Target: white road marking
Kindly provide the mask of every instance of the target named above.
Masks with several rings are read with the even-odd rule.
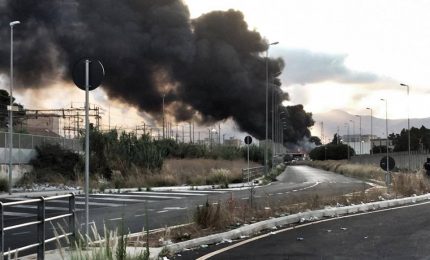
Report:
[[[95,198],[93,194],[92,196],[91,194],[90,199],[95,200],[102,200],[113,201],[130,202],[144,202],[144,200],[131,199],[119,198],[105,197]],[[83,197],[76,198],[80,200],[86,199]]]
[[[133,216],[137,217],[146,216],[144,215],[146,214],[138,214]]]
[[[186,207],[182,207],[184,208],[178,207],[166,207],[162,209],[167,210],[184,210],[188,208]]]
[[[171,196],[165,196],[147,195],[135,195],[133,196],[132,194],[128,195],[124,194],[92,194],[91,197],[93,197],[93,198],[98,196],[103,197],[123,197],[121,198],[128,197],[133,197],[150,198],[175,199],[179,199],[183,197]],[[139,201],[143,202],[145,200],[129,199],[124,199],[127,200]],[[120,200],[125,200],[123,199],[119,199],[115,198],[115,199]]]
[[[155,212],[157,213],[164,213],[169,211],[167,210],[162,210],[160,211]]]
[[[133,195],[134,194],[146,194],[163,195],[173,195],[190,196],[204,196],[208,194],[204,194],[195,192],[191,193],[187,191],[185,192],[155,192],[147,191],[143,191],[141,192],[133,192],[129,193],[134,196],[141,196],[139,195]],[[128,194],[128,193],[123,193],[124,195]]]
[[[12,233],[12,235],[20,235],[32,233],[30,231],[26,231],[24,232],[20,232]]]
[[[108,219],[110,221],[122,220],[122,217],[118,218]]]

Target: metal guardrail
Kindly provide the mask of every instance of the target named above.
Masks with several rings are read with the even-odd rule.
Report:
[[[259,166],[257,167],[253,167],[249,168],[249,179],[252,180],[259,177],[263,176],[264,172],[264,166]],[[242,171],[242,177],[243,181],[248,181],[248,168],[243,168]]]
[[[68,236],[74,237],[76,232],[75,217],[75,196],[72,192],[71,194],[62,195],[47,197],[41,197],[37,199],[32,199],[20,201],[8,202],[4,203],[0,202],[0,256],[2,260],[6,256],[10,257],[17,252],[37,247],[37,260],[44,260],[45,248],[45,244]],[[12,230],[33,225],[37,225],[37,243],[32,244],[5,252],[4,243],[4,236],[6,231]],[[4,215],[5,207],[26,204],[30,203],[37,203],[37,220],[5,227],[4,224]],[[45,203],[51,200],[62,199],[64,198],[69,198],[69,212],[66,214],[58,215],[46,218],[45,211]],[[46,239],[46,234],[45,223],[51,221],[63,218],[68,218],[68,233],[63,234],[58,236]]]

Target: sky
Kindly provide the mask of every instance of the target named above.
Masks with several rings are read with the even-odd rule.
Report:
[[[307,111],[318,113],[326,112],[335,109],[341,109],[354,114],[369,114],[365,107],[372,107],[375,116],[385,118],[385,104],[379,99],[383,98],[388,100],[388,118],[407,118],[407,96],[406,87],[401,87],[400,83],[408,84],[410,88],[410,117],[429,117],[426,102],[430,97],[430,79],[428,75],[430,68],[430,19],[427,14],[430,9],[430,1],[416,0],[412,1],[400,0],[354,1],[348,0],[270,0],[266,1],[252,0],[186,0],[193,18],[215,9],[220,10],[237,9],[243,12],[250,28],[257,30],[270,42],[279,41],[278,45],[271,46],[268,54],[273,57],[279,56],[284,58],[286,65],[282,75],[283,89],[290,93],[292,104],[302,103]]]
[[[270,42],[279,41],[278,45],[270,46],[269,56],[284,58],[286,66],[281,76],[282,82],[282,89],[290,94],[290,99],[286,104],[303,104],[306,111],[316,114],[338,109],[354,114],[369,114],[365,107],[372,107],[375,117],[385,118],[385,104],[379,99],[383,98],[388,100],[388,117],[394,119],[407,118],[409,106],[409,116],[419,118],[428,117],[427,102],[430,98],[430,79],[427,75],[430,70],[430,19],[427,14],[430,9],[430,1],[383,0],[364,1],[348,0],[208,0],[183,0],[189,7],[191,17],[195,18],[209,11],[235,9],[243,12],[249,28],[254,29]],[[32,90],[18,94],[18,100],[29,108],[64,107],[83,105],[84,93],[75,87],[66,89],[54,83],[49,92],[45,92],[43,98],[35,99]],[[125,105],[110,101],[101,87],[91,93],[90,102],[103,106],[103,124],[107,126],[109,113],[112,123],[125,129],[133,127],[139,122],[143,122],[145,114]],[[405,87],[399,84],[404,83],[410,85],[410,95],[408,100]],[[0,85],[7,86],[7,79],[0,77]],[[237,132],[232,122],[227,122],[228,128]]]

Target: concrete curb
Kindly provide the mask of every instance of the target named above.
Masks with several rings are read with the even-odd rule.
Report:
[[[317,220],[326,217],[336,217],[344,215],[370,211],[409,204],[423,201],[430,200],[430,193],[423,195],[410,197],[370,203],[340,207],[304,212],[267,220],[240,227],[236,229],[221,233],[198,238],[186,241],[168,245],[165,247],[173,254],[184,250],[198,247],[202,245],[207,245],[220,243],[226,240],[231,240],[253,235],[260,231],[274,228],[300,222]]]

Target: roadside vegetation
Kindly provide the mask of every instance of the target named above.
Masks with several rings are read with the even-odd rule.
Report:
[[[221,185],[225,186],[229,183],[242,182],[241,169],[247,167],[245,162],[246,154],[246,149],[229,146],[217,145],[210,146],[190,143],[178,143],[171,139],[157,140],[151,140],[149,136],[145,135],[139,137],[132,133],[119,132],[115,129],[108,132],[101,132],[95,129],[90,130],[90,171],[91,181],[90,186],[95,189],[134,187],[148,188],[158,186],[191,185]],[[50,183],[82,185],[83,181],[84,161],[83,155],[62,148],[58,145],[46,144],[36,148],[37,156],[31,162],[33,170],[25,174],[19,184],[21,186],[31,185],[33,183]],[[254,145],[250,147],[250,155],[251,167],[260,165],[264,159],[263,150]]]

